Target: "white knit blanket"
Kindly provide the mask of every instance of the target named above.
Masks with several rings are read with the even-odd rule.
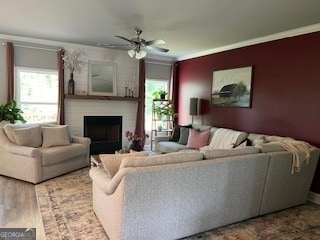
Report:
[[[222,128],[220,128],[215,131],[215,132],[209,145],[209,148],[214,149],[229,149],[233,148],[238,138],[241,133],[242,132],[238,131]]]
[[[269,136],[266,138],[268,142],[270,142],[278,144],[288,151],[292,152],[293,156],[293,160],[291,172],[293,174],[301,171],[302,167],[309,164],[310,154],[310,152],[314,149],[315,149],[313,146],[306,142],[293,139],[294,138],[285,137],[273,136]]]

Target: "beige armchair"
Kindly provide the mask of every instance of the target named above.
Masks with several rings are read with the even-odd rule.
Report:
[[[0,128],[0,174],[33,183],[38,183],[51,178],[79,169],[89,165],[89,151],[91,142],[89,138],[82,137],[70,136],[67,125],[49,125],[27,124],[6,124],[4,128]]]

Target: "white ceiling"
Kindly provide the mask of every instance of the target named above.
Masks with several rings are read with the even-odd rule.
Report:
[[[151,55],[158,55],[181,59],[197,54],[237,43],[287,31],[320,23],[320,0],[157,0],[27,0],[1,0],[0,11],[0,34],[4,36],[9,35],[40,39],[83,44],[97,46],[98,43],[122,44],[126,41],[115,37],[116,34],[130,39],[135,36],[133,29],[137,26],[143,29],[142,38],[149,40],[160,38],[166,41],[166,45],[157,45],[171,50],[167,53],[150,52]]]

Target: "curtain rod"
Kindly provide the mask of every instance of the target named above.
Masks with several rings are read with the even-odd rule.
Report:
[[[52,49],[48,48],[36,47],[24,45],[14,44],[13,43],[14,47],[28,48],[31,49],[43,50],[48,51],[55,51],[55,52],[60,50],[60,48],[58,49]],[[3,47],[4,46],[7,46],[7,43],[2,42]]]

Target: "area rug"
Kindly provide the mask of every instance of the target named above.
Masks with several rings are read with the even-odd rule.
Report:
[[[35,186],[39,205],[41,212],[44,228],[47,239],[54,240],[71,240],[75,239],[92,240],[109,240],[99,221],[93,212],[92,205],[92,185],[91,180],[88,174],[89,168],[85,168],[45,182]],[[320,239],[320,206],[309,203],[300,206],[275,213],[219,228],[182,239],[185,240],[268,240],[274,239],[281,240],[316,240]]]
[[[77,239],[96,240],[100,240],[109,239],[106,235],[99,221],[95,215],[92,208],[92,185],[91,180],[88,174],[89,168],[85,168],[80,170],[49,180],[35,186],[38,202],[41,212],[44,229],[47,240],[73,240]]]

